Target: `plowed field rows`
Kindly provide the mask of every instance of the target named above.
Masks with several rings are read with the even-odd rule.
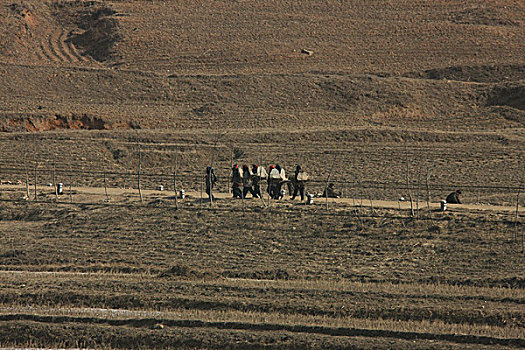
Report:
[[[514,226],[506,214],[456,212],[435,215],[433,220],[414,220],[397,211],[346,208],[340,205],[332,214],[317,206],[307,207],[274,202],[272,211],[250,209],[244,216],[241,203],[226,201],[212,209],[187,206],[181,212],[161,204],[122,206],[72,206],[4,203],[0,228],[9,235],[2,237],[0,257],[0,304],[0,319],[14,330],[2,336],[5,343],[17,342],[37,337],[47,344],[94,347],[109,344],[116,347],[192,346],[191,338],[205,347],[223,347],[239,342],[243,345],[294,348],[308,345],[314,348],[357,346],[361,348],[392,347],[426,348],[441,347],[523,346],[523,269],[519,242],[514,239]]]
[[[519,0],[269,1],[0,0],[0,347],[249,349],[465,349],[524,348],[523,188],[525,179],[525,2]],[[270,203],[257,200],[234,201],[227,198],[231,164],[258,164],[265,167],[279,163],[290,175],[299,163],[310,175],[306,191],[319,194],[332,181],[345,198],[309,206],[287,199]],[[212,165],[218,177],[215,205],[199,201],[205,167]],[[463,204],[439,212],[439,201],[455,189],[461,189]],[[174,181],[191,196],[174,209]],[[65,194],[55,198],[53,183],[64,183]],[[139,164],[144,201],[138,200]]]

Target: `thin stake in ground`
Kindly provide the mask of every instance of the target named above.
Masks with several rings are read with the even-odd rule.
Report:
[[[107,180],[107,173],[105,168],[104,170],[104,187],[106,199],[106,202],[109,202],[110,200],[108,193]]]
[[[143,202],[143,197],[141,189],[141,167],[142,163],[141,146],[138,140],[137,139],[138,147],[138,155],[139,159],[138,168],[138,190],[139,194],[140,202]]]
[[[431,176],[432,168],[429,167],[427,162],[427,172],[426,176],[425,181],[427,196],[427,206],[430,219],[432,220],[432,214],[430,204],[431,201],[430,188],[429,184]]]
[[[411,216],[414,217],[414,210],[413,201],[410,183],[410,166],[408,150],[406,141],[405,139],[404,145],[406,157],[406,181],[407,189],[410,201]]]
[[[517,239],[518,231],[518,222],[519,204],[519,200],[521,192],[521,184],[518,188],[518,191],[516,197],[516,206],[514,222],[515,230],[514,237],[515,241]]]
[[[328,191],[327,191],[329,183],[330,178],[335,164],[337,158],[337,154],[335,154],[332,163],[330,170],[327,177],[325,188],[325,194],[326,210],[328,210]]]
[[[175,209],[178,210],[177,187],[177,179],[178,161],[178,152],[175,152],[175,160],[173,177],[174,187],[174,193],[175,193],[174,197],[175,203]]]
[[[26,197],[28,200],[30,196],[29,189],[29,175],[27,165],[27,152],[24,152],[24,166],[26,181]]]
[[[74,202],[73,201],[72,192],[72,184],[73,180],[72,179],[72,174],[71,161],[70,159],[69,170],[69,195],[70,203]]]
[[[59,201],[58,200],[58,191],[56,181],[56,152],[55,150],[53,161],[53,162],[52,181],[54,189],[55,195],[55,202]]]
[[[200,178],[200,195],[199,210],[203,209],[202,208],[203,196],[203,184],[204,180],[202,175]]]
[[[227,189],[228,193],[232,194],[232,190],[230,187],[230,178],[233,174],[233,164],[234,152],[233,147],[232,145],[231,152],[231,158],[230,167],[228,171],[229,171],[230,175],[228,176]]]
[[[34,200],[35,202],[38,201],[37,190],[38,175],[37,171],[38,167],[38,161],[35,161],[34,172]]]

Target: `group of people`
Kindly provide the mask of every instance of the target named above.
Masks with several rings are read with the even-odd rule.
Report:
[[[301,167],[297,165],[294,177],[288,178],[284,169],[278,164],[270,166],[267,172],[265,168],[254,164],[250,168],[247,164],[241,167],[238,165],[233,165],[231,178],[233,198],[246,198],[249,192],[253,197],[258,198],[262,197],[261,188],[261,182],[267,179],[267,192],[272,199],[282,199],[286,192],[282,187],[286,183],[290,192],[293,192],[292,200],[296,197],[299,191],[302,200],[304,200],[305,193],[304,193],[306,177],[302,175]]]
[[[255,198],[262,198],[261,183],[266,179],[267,185],[266,191],[271,198],[277,200],[281,199],[286,195],[286,191],[282,185],[286,185],[293,201],[298,195],[303,202],[307,194],[306,189],[306,183],[309,178],[308,174],[304,171],[300,165],[296,166],[294,174],[288,178],[285,169],[278,164],[269,166],[268,170],[255,164],[251,166],[234,164],[232,168],[231,173],[231,188],[234,198],[244,199],[249,194]],[[210,198],[213,198],[212,190],[218,180],[212,167],[207,167],[205,179],[206,185],[206,192]],[[323,196],[327,196],[331,198],[336,198],[340,197],[341,193],[335,191],[333,182],[324,191]]]
[[[297,164],[294,174],[288,179],[285,171],[279,164],[269,166],[268,171],[254,163],[251,167],[247,165],[240,166],[236,164],[232,168],[231,178],[233,198],[238,198],[245,199],[249,192],[255,198],[262,198],[261,182],[267,179],[267,192],[272,199],[278,200],[283,198],[287,192],[281,187],[286,183],[289,193],[292,193],[291,199],[294,200],[299,194],[303,202],[304,201],[306,193],[306,183],[309,178],[308,174],[302,170],[301,166]],[[206,181],[206,194],[213,200],[212,190],[216,183],[217,179],[213,167],[209,166],[206,169],[205,183]],[[324,190],[322,197],[335,198],[339,198],[342,194],[334,189],[334,183],[330,183]],[[456,190],[448,195],[446,199],[446,203],[457,204],[461,204],[460,196],[462,190]]]

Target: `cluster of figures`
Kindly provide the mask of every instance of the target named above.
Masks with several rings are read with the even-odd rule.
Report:
[[[304,202],[306,191],[306,183],[309,178],[308,174],[302,170],[301,166],[297,165],[294,174],[288,178],[284,169],[278,164],[269,166],[268,171],[263,167],[253,164],[251,167],[247,165],[240,166],[236,164],[232,168],[231,178],[233,198],[246,198],[249,192],[255,198],[262,198],[261,187],[262,181],[267,180],[267,192],[271,198],[277,200],[281,199],[286,195],[286,191],[282,185],[286,185],[293,201],[299,195]],[[213,167],[206,168],[206,175],[205,179],[206,185],[206,193],[211,197],[212,190],[217,180]],[[340,197],[341,193],[335,191],[333,182],[324,190],[322,197],[336,198]]]

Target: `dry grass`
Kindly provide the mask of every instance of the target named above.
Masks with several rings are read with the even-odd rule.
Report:
[[[399,332],[407,332],[452,335],[468,335],[499,338],[514,338],[519,339],[523,338],[522,328],[514,326],[502,327],[447,323],[440,321],[415,321],[387,320],[379,319],[375,320],[324,316],[294,315],[271,312],[241,312],[229,310],[225,311],[217,310],[198,310],[178,309],[167,311],[161,311],[90,308],[44,308],[38,307],[0,307],[0,315],[6,316],[11,315],[25,314],[47,316],[69,316],[83,318],[94,318],[106,320],[115,320],[152,319],[161,324],[170,320],[185,321],[220,322],[227,323],[236,322],[256,325],[256,324],[297,326],[339,328],[350,328]]]
[[[331,180],[349,182],[344,194],[359,201],[397,200],[408,193],[404,187],[407,164],[414,182],[432,166],[431,195],[435,203],[457,187],[463,190],[465,203],[514,206],[525,153],[523,102],[525,6],[520,1],[408,1],[383,2],[269,1],[254,3],[223,1],[208,3],[184,1],[15,1],[0,8],[0,176],[2,181],[25,181],[25,165],[32,171],[37,162],[41,203],[21,202],[24,190],[0,186],[0,344],[11,346],[101,348],[415,349],[523,347],[524,262],[516,236],[523,228],[521,214],[515,227],[511,212],[481,211],[476,205],[423,216],[423,220],[410,219],[402,208],[350,208],[347,203],[330,203],[331,211],[283,200],[266,211],[260,202],[248,200],[244,216],[241,203],[218,198],[213,208],[199,206],[198,197],[188,198],[176,212],[170,199],[153,191],[160,183],[171,192],[174,156],[179,155],[179,188],[199,190],[199,178],[212,158],[219,177],[217,191],[226,192],[232,146],[240,150],[237,164],[282,164],[288,171],[300,163],[312,177],[307,190],[321,193],[330,168],[334,169]],[[72,174],[77,204],[52,203],[51,167],[57,153],[57,181],[68,185]],[[136,187],[137,139],[142,149],[144,204],[138,205]],[[103,169],[109,170],[110,206],[103,195],[79,191],[79,186],[103,187]],[[158,318],[166,327],[154,328]]]

